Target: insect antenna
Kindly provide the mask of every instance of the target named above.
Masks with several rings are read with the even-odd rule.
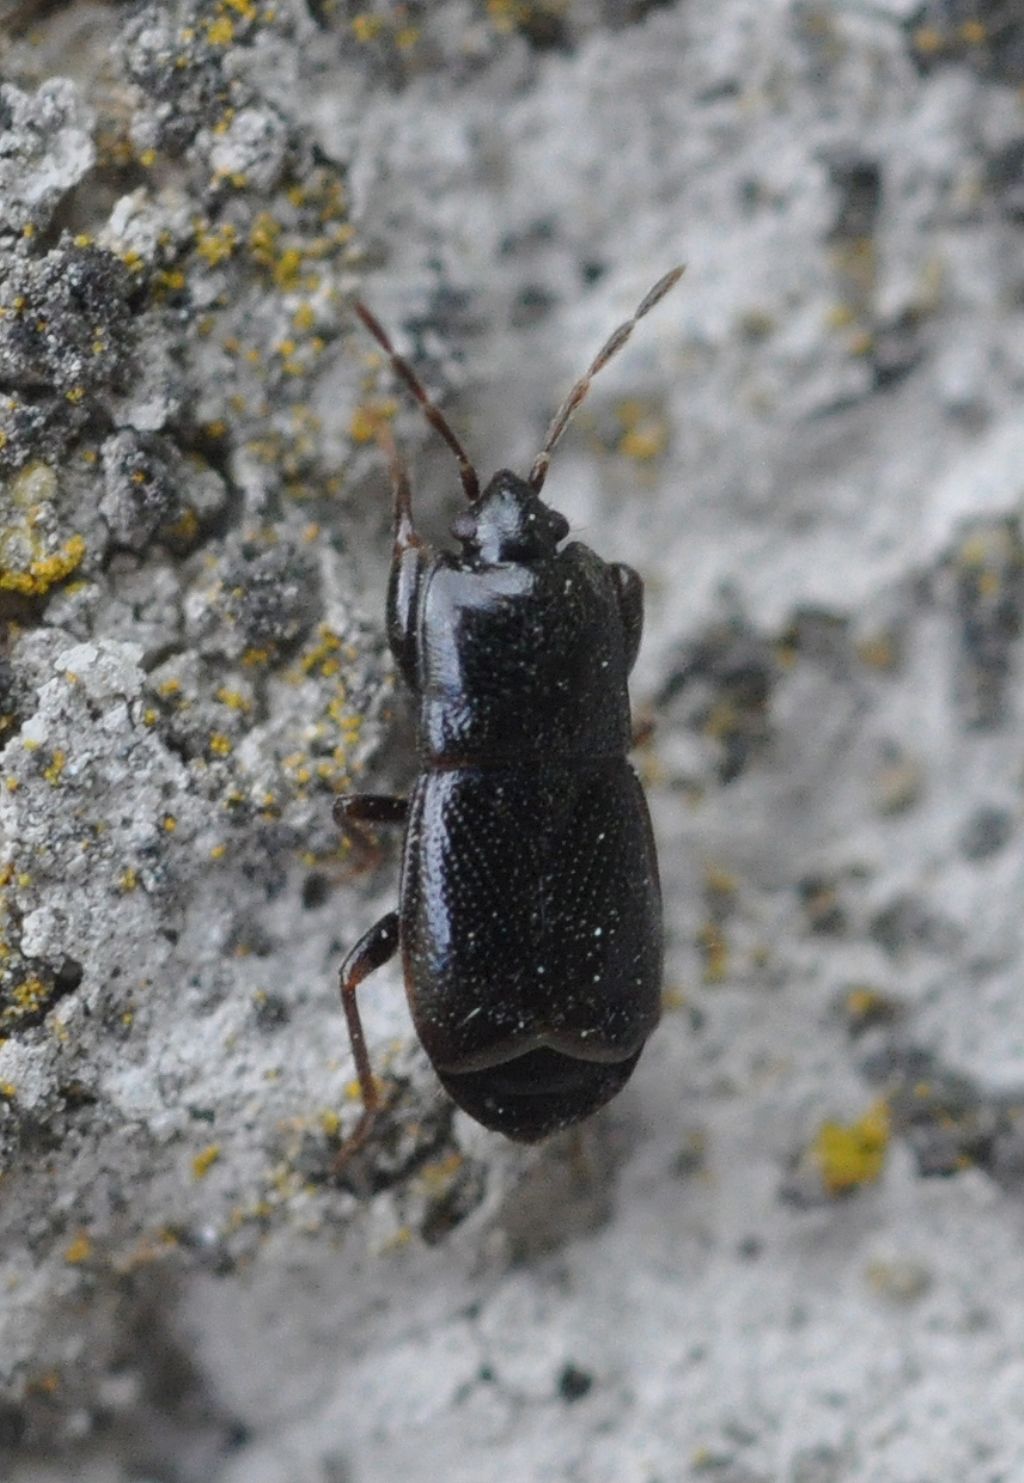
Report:
[[[574,385],[549,426],[545,442],[531,469],[529,482],[538,495],[543,486],[553,451],[565,431],[568,424],[588,393],[594,376],[612,359],[625,344],[638,322],[649,313],[672,288],[684,273],[686,265],[680,265],[663,276],[647,293],[630,319],[619,326],[607,340],[584,375]]]
[[[396,351],[389,337],[373,313],[360,300],[353,303],[354,311],[369,332],[383,349],[393,370],[405,384],[419,403],[428,421],[446,442],[458,461],[460,476],[466,499],[473,503],[479,496],[479,483],[477,473],[464,448],[440,410],[429,396],[407,360]]]

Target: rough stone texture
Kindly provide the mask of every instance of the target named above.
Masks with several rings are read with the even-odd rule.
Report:
[[[0,1475],[17,1483],[349,1483],[574,1479],[586,1483],[927,1483],[1020,1478],[1024,1085],[1021,774],[1024,442],[1024,28],[1013,3],[465,2],[366,9],[313,0],[175,0],[175,4],[8,6],[0,94],[0,928]],[[634,563],[648,582],[648,630],[633,693],[657,724],[641,755],[661,841],[669,939],[665,1019],[629,1089],[578,1138],[517,1150],[451,1113],[415,1043],[393,969],[364,990],[364,1021],[393,1102],[371,1149],[337,1186],[329,1164],[356,1111],[333,974],[342,951],[395,897],[395,856],[338,843],[330,797],[353,783],[403,787],[413,766],[382,639],[387,497],[371,426],[383,403],[415,458],[424,524],[439,534],[458,505],[452,461],[390,382],[345,304],[363,292],[444,402],[482,467],[527,466],[563,390],[661,271],[685,258],[688,277],[600,379],[553,465],[547,495],[602,554]]]

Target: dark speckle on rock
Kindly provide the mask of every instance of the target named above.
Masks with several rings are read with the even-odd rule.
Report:
[[[579,1400],[586,1396],[592,1388],[594,1383],[593,1376],[585,1370],[570,1362],[565,1365],[558,1378],[558,1390],[561,1397],[565,1402],[570,1404]]]
[[[964,824],[960,834],[960,847],[964,857],[970,860],[980,860],[988,858],[1000,852],[1012,836],[1014,824],[1013,815],[1007,810],[992,806],[984,806],[977,809]]]

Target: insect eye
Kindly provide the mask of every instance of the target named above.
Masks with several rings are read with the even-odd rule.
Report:
[[[471,542],[475,537],[477,530],[477,522],[474,516],[467,512],[463,512],[454,519],[450,528],[452,536],[461,543]]]

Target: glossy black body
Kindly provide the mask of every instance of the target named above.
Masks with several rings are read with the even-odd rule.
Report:
[[[361,823],[406,823],[398,910],[387,913],[353,947],[340,969],[339,986],[363,1103],[363,1115],[333,1161],[338,1174],[367,1137],[381,1103],[362,1027],[357,994],[365,978],[400,950],[409,1004],[420,1039],[450,1097],[483,1125],[518,1140],[533,1141],[584,1119],[615,1095],[631,1074],[659,1015],[662,956],[661,902],[651,824],[640,785],[627,759],[631,730],[627,683],[639,646],[643,620],[642,581],[628,566],[606,563],[581,543],[566,544],[568,521],[539,498],[554,450],[597,375],[683,274],[681,265],[664,274],[607,340],[558,408],[527,480],[501,470],[481,494],[476,470],[451,426],[371,310],[357,300],[353,310],[456,459],[467,506],[451,526],[458,554],[432,550],[416,530],[408,475],[385,419],[377,437],[390,465],[394,498],[394,555],[388,598],[388,636],[395,660],[418,705],[419,777],[408,800],[378,795],[346,795],[335,799],[335,820],[358,838]]]
[[[520,477],[503,470],[452,527],[462,549],[452,555],[415,542],[397,542],[388,603],[388,636],[398,666],[416,701],[420,773],[408,803],[397,927],[408,1001],[418,1034],[450,1097],[481,1123],[514,1139],[533,1141],[591,1115],[624,1085],[659,1017],[662,947],[661,907],[653,837],[644,795],[627,757],[632,735],[626,682],[640,642],[643,586],[629,567],[606,563],[579,542],[560,547],[568,526]]]

